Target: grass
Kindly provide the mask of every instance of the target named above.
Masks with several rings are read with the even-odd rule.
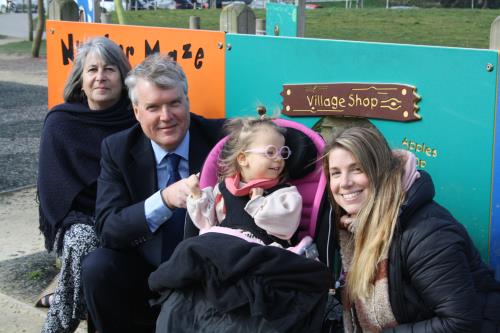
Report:
[[[488,48],[490,27],[495,18],[500,15],[500,10],[480,9],[454,9],[432,8],[397,9],[384,9],[385,0],[366,0],[364,9],[345,9],[343,3],[335,3],[323,4],[324,8],[313,10],[306,10],[306,37],[315,38],[411,44],[475,48]],[[218,31],[221,9],[209,9],[207,10],[177,10],[133,11],[125,12],[129,24],[133,25],[188,28],[190,16],[200,16],[202,29]],[[26,41],[0,45],[0,53],[17,53],[31,54],[31,43]],[[255,12],[257,18],[265,18],[265,10],[258,8]],[[45,43],[42,44],[41,56],[46,56]],[[116,23],[117,19],[113,12],[112,20]],[[412,5],[411,0],[402,3]],[[420,1],[419,5],[427,4]]]
[[[306,36],[317,38],[330,38],[350,40],[397,43],[427,45],[451,46],[473,48],[488,48],[491,22],[500,14],[499,10],[442,9],[407,9],[401,10],[376,8],[359,10],[349,10],[333,8],[328,10],[321,10],[317,13],[307,12],[306,21]]]
[[[423,8],[409,9],[391,9],[379,8],[347,9],[334,6],[306,11],[306,37],[315,38],[381,42],[475,48],[488,48],[490,27],[495,18],[500,15],[500,10]],[[212,9],[208,10],[184,10],[170,11],[166,10],[126,12],[129,24],[137,25],[188,28],[189,16],[200,16],[202,29],[211,30],[219,30],[219,24],[220,10]],[[265,18],[265,10],[255,10],[256,18]],[[115,23],[116,17],[112,16]]]
[[[31,55],[32,46],[32,42],[28,41],[17,41],[19,42],[15,42],[4,44],[5,45],[0,45],[0,53],[4,54],[8,54],[12,55],[16,54]],[[46,57],[46,44],[44,40],[41,44],[40,55],[40,57]]]
[[[189,28],[189,16],[199,16],[201,21],[202,29],[211,30],[219,30],[219,22],[221,13],[221,9],[207,9],[203,10],[168,10],[146,11],[129,11],[125,13],[129,24],[145,26],[153,26],[179,28]],[[254,10],[257,18],[265,18],[265,11],[261,9]],[[113,22],[117,22],[116,13],[112,13]]]
[[[39,280],[42,276],[42,272],[39,270],[35,270],[27,273],[28,279],[31,280]]]

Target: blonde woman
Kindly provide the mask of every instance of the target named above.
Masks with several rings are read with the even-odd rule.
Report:
[[[416,170],[415,156],[406,151],[391,151],[384,137],[375,129],[354,127],[344,130],[335,136],[325,150],[324,169],[329,183],[330,197],[335,212],[345,283],[342,293],[345,332],[500,332],[498,315],[500,311],[500,286],[481,259],[465,229],[447,210],[434,201],[434,186],[430,176],[425,172]]]

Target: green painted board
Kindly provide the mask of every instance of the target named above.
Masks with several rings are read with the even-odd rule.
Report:
[[[415,86],[422,99],[419,104],[422,120],[408,123],[380,120],[370,120],[386,135],[393,148],[405,148],[426,146],[436,150],[436,157],[430,157],[421,152],[416,152],[416,157],[426,162],[424,169],[432,175],[436,189],[436,200],[450,210],[459,221],[465,225],[479,249],[483,258],[487,261],[490,232],[494,128],[496,107],[497,52],[488,50],[450,48],[279,37],[226,34],[226,38],[231,47],[226,56],[226,116],[255,115],[255,108],[262,103],[271,112],[280,112],[282,100],[280,94],[283,84],[329,83],[344,82],[399,83]],[[318,117],[293,118],[311,127],[317,122]],[[495,67],[491,72],[487,70],[488,63]],[[408,146],[403,145],[404,139],[408,140]]]
[[[266,34],[269,36],[287,36],[296,37],[298,33],[298,6],[290,4],[280,3],[274,3],[268,2],[266,5]]]

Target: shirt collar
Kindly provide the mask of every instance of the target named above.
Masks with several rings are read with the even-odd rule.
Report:
[[[150,140],[153,150],[155,157],[156,163],[158,166],[165,156],[170,153],[174,153],[182,157],[184,160],[188,161],[189,151],[190,134],[189,129],[181,142],[177,147],[177,148],[172,151],[167,150],[161,147],[155,142],[152,140]]]

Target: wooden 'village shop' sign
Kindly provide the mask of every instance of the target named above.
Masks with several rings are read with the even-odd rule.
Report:
[[[281,94],[283,98],[283,108],[282,113],[288,116],[345,116],[383,119],[406,122],[422,119],[418,113],[419,108],[417,104],[420,98],[415,91],[415,87],[399,84],[348,83],[332,83],[330,84],[294,84],[284,85]]]

